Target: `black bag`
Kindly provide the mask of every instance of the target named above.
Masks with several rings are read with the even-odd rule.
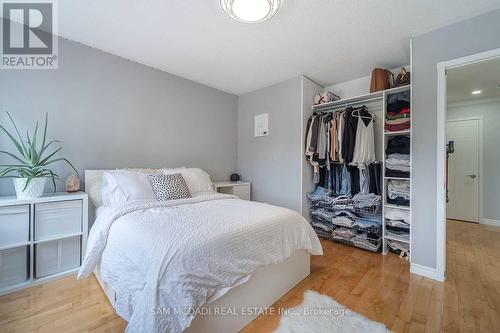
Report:
[[[410,83],[410,72],[407,72],[405,68],[403,66],[396,78],[394,83],[394,87],[399,87],[403,86],[411,84]]]

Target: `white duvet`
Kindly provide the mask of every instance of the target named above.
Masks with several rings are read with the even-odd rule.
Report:
[[[322,255],[322,248],[314,231],[304,218],[294,211],[265,204],[241,200],[232,196],[213,193],[203,193],[191,198],[165,202],[151,201],[136,201],[117,208],[107,208],[100,213],[89,234],[86,255],[79,272],[78,279],[90,275],[99,260],[101,260],[100,272],[103,280],[113,288],[116,294],[116,312],[128,321],[127,332],[181,332],[189,326],[195,315],[184,309],[196,309],[219,298],[232,288],[246,282],[259,267],[282,262],[291,256],[296,250],[303,249],[314,255]],[[176,314],[172,314],[174,310],[182,310]]]

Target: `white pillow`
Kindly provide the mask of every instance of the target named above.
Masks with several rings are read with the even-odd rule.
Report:
[[[102,197],[102,201],[105,206],[112,206],[124,204],[129,201],[151,199],[155,200],[156,198],[150,183],[147,177],[148,173],[142,172],[137,172],[121,170],[116,170],[112,171],[103,172]]]
[[[178,168],[174,169],[164,169],[161,171],[165,174],[171,174],[180,173],[185,180],[191,194],[193,195],[202,192],[214,192],[214,188],[211,180],[209,174],[202,170],[198,168]]]

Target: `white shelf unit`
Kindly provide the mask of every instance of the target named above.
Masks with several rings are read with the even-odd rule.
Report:
[[[58,193],[46,194],[39,198],[24,200],[18,200],[15,196],[0,197],[0,295],[2,295],[74,273],[79,269],[86,249],[88,229],[88,195],[82,192],[66,193]]]
[[[412,157],[411,153],[412,145],[412,126],[413,110],[411,101],[412,95],[412,85],[408,85],[385,92],[387,92],[384,97],[384,119],[387,111],[387,102],[386,97],[391,94],[406,91],[410,91],[410,129],[401,131],[387,132],[384,128],[383,140],[384,154],[382,171],[383,175],[383,226],[382,230],[383,240],[383,254],[386,254],[390,251],[386,241],[390,240],[397,241],[402,243],[409,244],[410,250],[408,261],[411,261],[411,239],[412,231],[411,233],[412,225],[411,213],[412,195],[410,194],[410,206],[406,206],[391,204],[387,203],[387,182],[390,180],[402,180],[410,182],[410,192],[412,189],[412,172],[411,168],[412,162]],[[394,177],[386,177],[386,156],[385,149],[390,138],[395,137],[396,136],[406,136],[410,138],[410,178]],[[409,240],[397,237],[386,235],[386,226],[385,213],[387,208],[409,211],[410,221],[410,225]]]

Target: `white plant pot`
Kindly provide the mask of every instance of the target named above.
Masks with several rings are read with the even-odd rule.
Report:
[[[46,182],[46,178],[42,177],[37,178],[33,178],[26,188],[25,190],[24,188],[28,178],[13,178],[17,199],[31,199],[40,197],[43,195],[44,189]]]

